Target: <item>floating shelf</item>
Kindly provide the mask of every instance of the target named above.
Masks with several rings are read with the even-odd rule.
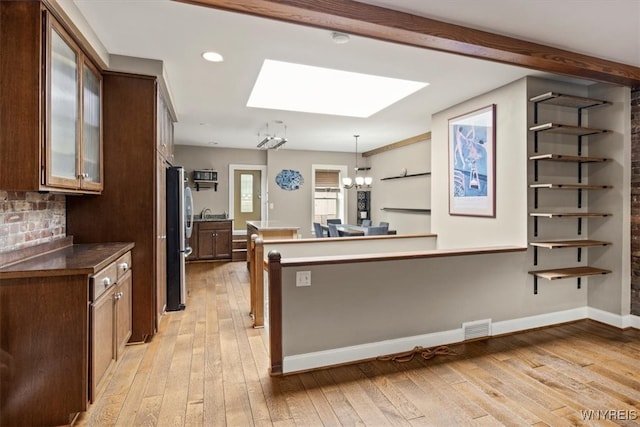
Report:
[[[533,126],[529,128],[530,131],[539,132],[555,133],[560,134],[580,136],[585,136],[610,132],[609,130],[603,129],[590,128],[579,126],[568,125],[555,123],[550,122]]]
[[[562,240],[546,241],[530,242],[530,244],[533,248],[534,256],[534,265],[538,265],[538,252],[539,248],[549,249],[568,248],[573,248],[577,249],[577,262],[581,262],[582,258],[582,248],[598,247],[602,247],[611,245],[611,242],[585,239],[578,239],[576,240]]]
[[[200,191],[202,189],[206,189],[213,188],[215,192],[216,190],[217,192],[218,182],[216,181],[212,181],[194,180],[196,191]]]
[[[570,95],[568,95],[552,92],[549,92],[530,98],[530,101],[539,104],[555,105],[559,106],[576,108],[581,109],[589,109],[608,105],[612,104],[607,101]]]
[[[529,215],[533,217],[558,218],[581,218],[602,217],[606,217],[613,215],[609,213],[600,213],[578,212],[547,212],[545,213],[533,212]]]
[[[393,211],[411,213],[424,213],[426,214],[431,213],[431,209],[410,208],[398,208],[388,207],[384,207],[380,210],[387,211]]]
[[[564,248],[572,248],[591,247],[606,246],[611,245],[611,242],[601,241],[597,240],[583,239],[578,239],[576,240],[564,240],[548,241],[530,242],[531,246],[549,249]]]
[[[547,154],[543,154],[531,156],[530,155],[529,160],[540,161],[540,160],[557,161],[567,162],[586,163],[596,163],[607,162],[611,159],[602,157],[582,156],[569,155],[559,154],[553,154],[549,153]]]
[[[602,185],[580,184],[570,184],[548,183],[542,183],[538,184],[530,184],[529,186],[530,188],[539,189],[543,188],[550,189],[559,189],[582,190],[589,190],[608,189],[613,188],[613,186],[607,185]]]
[[[411,177],[424,176],[431,175],[431,172],[421,172],[423,173],[418,173],[402,175],[387,177],[382,178],[379,180],[389,180],[407,178]]]
[[[584,218],[602,218],[607,217],[613,215],[608,213],[599,213],[577,212],[552,212],[554,213],[547,212],[543,213],[539,212],[531,212],[529,215],[534,218],[534,236],[538,236],[538,219],[542,217],[543,218],[574,218],[578,220],[578,225],[577,234],[580,235],[582,234],[582,222]]]
[[[609,274],[612,271],[595,267],[585,266],[581,266],[579,267],[574,267],[555,269],[543,270],[529,271],[529,274],[549,280],[554,280],[570,278],[575,278],[588,276]]]
[[[556,269],[529,271],[530,274],[534,276],[534,294],[538,294],[538,278],[543,278],[549,280],[553,280],[573,278],[577,278],[577,288],[581,289],[581,278],[583,277],[609,274],[612,271],[595,267],[585,266],[573,267]]]

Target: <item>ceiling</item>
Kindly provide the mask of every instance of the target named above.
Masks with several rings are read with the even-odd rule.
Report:
[[[335,44],[329,31],[164,0],[72,0],[109,53],[162,60],[178,119],[175,128],[175,144],[218,147],[255,148],[267,123],[280,120],[286,124],[288,142],[283,149],[334,151],[354,151],[354,134],[361,135],[358,142],[360,151],[366,151],[429,131],[431,114],[527,75],[546,75],[531,70],[353,36],[348,44]],[[534,2],[527,0],[368,0],[364,2],[549,45],[640,67],[640,0],[541,0]],[[245,107],[264,58],[384,76],[430,82],[429,86],[368,118],[354,118]],[[221,53],[225,59],[221,64],[203,61],[201,54],[209,49]]]

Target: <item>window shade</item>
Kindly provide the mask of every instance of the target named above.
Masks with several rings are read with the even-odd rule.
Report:
[[[316,170],[315,175],[315,186],[323,188],[340,188],[339,177],[339,171],[325,170]]]

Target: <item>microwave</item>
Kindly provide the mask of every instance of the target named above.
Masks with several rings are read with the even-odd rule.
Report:
[[[195,170],[193,171],[193,175],[192,177],[193,181],[206,181],[217,182],[218,180],[218,176],[217,171],[208,169],[205,169],[201,170]]]

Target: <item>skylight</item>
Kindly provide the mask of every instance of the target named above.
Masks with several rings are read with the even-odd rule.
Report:
[[[265,59],[247,104],[250,107],[335,115],[366,118],[427,86],[428,83],[372,75]]]

